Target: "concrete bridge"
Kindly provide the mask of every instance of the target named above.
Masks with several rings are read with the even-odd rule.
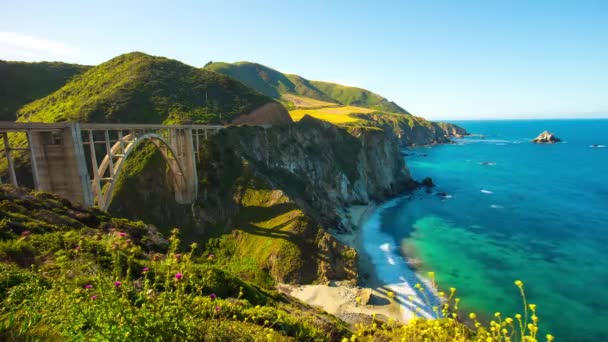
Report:
[[[4,154],[8,164],[8,175],[11,183],[15,186],[19,185],[16,172],[13,151],[29,154],[31,165],[34,187],[38,190],[54,193],[87,207],[96,206],[102,210],[108,210],[115,184],[122,171],[125,162],[138,145],[146,141],[153,143],[168,163],[176,201],[183,204],[192,203],[197,196],[198,186],[196,163],[200,158],[200,142],[225,127],[214,125],[161,125],[139,124],[95,124],[73,123],[28,123],[0,122],[0,131],[4,145]],[[27,145],[11,146],[9,135],[18,135],[12,141],[27,140]]]

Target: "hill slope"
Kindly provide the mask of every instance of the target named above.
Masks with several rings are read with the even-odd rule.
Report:
[[[206,65],[205,69],[211,70],[222,73],[237,79],[249,86],[270,97],[289,103],[291,102],[283,97],[287,94],[297,95],[319,100],[344,105],[353,105],[383,111],[399,113],[408,113],[403,108],[377,94],[365,89],[318,81],[311,81],[297,75],[285,74],[260,64],[247,62],[227,63],[216,62]]]
[[[60,88],[75,76],[84,72],[90,68],[89,66],[56,62],[45,62],[35,63],[4,61],[0,61],[0,121],[12,121],[16,120],[16,114],[18,109],[28,103],[46,96]]]
[[[89,210],[73,205],[68,201],[50,194],[0,185],[0,304],[0,341],[39,340],[119,340],[241,341],[260,340],[283,341],[339,341],[352,334],[339,319],[272,291],[262,289],[221,268],[222,258],[207,258],[207,253],[192,245],[188,249],[181,245],[176,232],[164,237],[151,225],[115,217],[95,209]]]
[[[138,52],[134,52],[116,57],[79,75],[53,94],[29,104],[19,110],[18,115],[20,121],[56,122],[61,121],[100,122],[175,123],[228,123],[240,116],[270,103],[272,115],[266,118],[268,123],[285,122],[291,121],[286,111],[270,98],[260,94],[233,79],[221,74],[192,67],[175,60],[152,56]]]
[[[338,125],[376,127],[396,136],[403,146],[428,145],[438,143],[449,143],[452,136],[467,135],[465,130],[453,124],[431,122],[421,117],[413,116],[401,107],[377,94],[361,88],[345,86],[333,83],[318,81],[310,81],[299,76],[291,74],[284,74],[276,70],[256,63],[244,62],[238,62],[233,64],[216,62],[207,64],[204,69],[213,70],[235,78],[264,94],[282,102],[290,109],[291,118],[296,122],[307,115]]]

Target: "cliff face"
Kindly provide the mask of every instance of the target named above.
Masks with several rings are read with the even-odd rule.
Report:
[[[398,149],[399,145],[396,139],[387,137],[382,130],[356,127],[346,130],[312,118],[306,118],[296,124],[275,126],[268,128],[246,126],[225,128],[205,144],[198,167],[199,185],[199,197],[194,205],[179,205],[174,203],[164,172],[162,157],[151,148],[142,149],[125,168],[138,168],[137,172],[123,174],[109,211],[135,219],[144,219],[166,229],[175,225],[183,228],[187,239],[204,243],[209,250],[225,259],[227,268],[240,264],[252,263],[251,269],[239,270],[242,276],[263,282],[267,276],[278,282],[307,283],[318,281],[356,279],[356,251],[338,242],[327,229],[350,229],[341,219],[345,205],[383,199],[406,189],[412,182]]]
[[[380,130],[359,127],[344,129],[310,117],[306,117],[294,125],[265,129],[258,127],[246,127],[223,130],[219,138],[222,142],[234,148],[237,155],[253,164],[257,170],[269,176],[272,184],[285,190],[290,196],[301,199],[313,210],[312,214],[327,225],[336,225],[336,212],[345,205],[356,203],[366,203],[372,200],[380,200],[403,191],[407,188],[411,180],[403,159],[399,158],[398,141],[389,137]],[[293,183],[301,185],[294,189]]]

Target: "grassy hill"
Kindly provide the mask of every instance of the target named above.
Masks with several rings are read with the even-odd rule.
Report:
[[[222,74],[189,66],[178,61],[137,52],[133,52],[116,57],[77,76],[60,89],[48,96],[28,104],[18,111],[18,121],[58,122],[63,121],[97,122],[176,123],[180,122],[207,123],[227,123],[241,115],[251,112],[273,100]],[[285,116],[285,121],[291,121]]]
[[[227,63],[216,62],[207,64],[204,69],[216,71],[237,79],[264,94],[282,102],[289,108],[289,113],[294,121],[298,121],[307,115],[338,125],[349,126],[363,126],[380,128],[396,136],[403,146],[424,145],[449,142],[451,136],[467,134],[465,130],[452,124],[431,122],[421,117],[412,115],[398,105],[373,92],[360,88],[319,81],[311,81],[292,74],[285,74],[260,64],[247,62]]]
[[[343,322],[330,315],[300,303],[273,290],[265,290],[244,280],[222,268],[222,255],[212,256],[194,244],[187,246],[180,242],[176,230],[164,236],[149,224],[114,217],[97,210],[86,210],[50,194],[0,185],[0,341],[48,340],[141,341],[173,340],[186,341],[338,341],[352,334]]]
[[[249,86],[268,96],[283,101],[287,104],[294,104],[283,96],[288,94],[302,96],[321,101],[345,105],[351,105],[383,111],[399,113],[408,113],[403,108],[377,94],[365,89],[318,81],[311,81],[297,75],[289,74],[284,74],[278,71],[260,64],[247,62],[227,63],[216,62],[206,65],[205,69],[211,70],[225,74],[237,79]]]
[[[46,62],[34,63],[3,61],[0,60],[0,121],[15,121],[18,109],[28,103],[46,96],[60,88],[75,76],[84,72],[90,68],[89,66],[56,62]]]

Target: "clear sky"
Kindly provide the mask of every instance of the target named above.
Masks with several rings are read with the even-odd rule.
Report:
[[[287,73],[294,73],[310,79],[330,81],[367,88],[394,101],[413,113],[434,119],[581,117],[608,116],[608,1],[562,0],[398,1],[312,1],[227,1],[153,1],[60,1],[0,0],[0,59],[33,61],[56,60],[86,64],[97,64],[120,54],[136,50],[177,59],[194,66],[202,66],[209,60],[231,62],[244,60],[258,62]]]

